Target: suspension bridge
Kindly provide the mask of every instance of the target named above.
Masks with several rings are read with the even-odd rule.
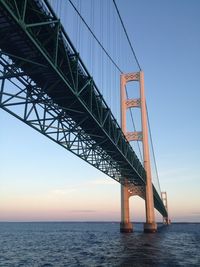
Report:
[[[115,1],[112,4],[136,60],[139,70],[132,72],[123,72],[113,58],[105,48],[88,25],[77,6],[71,1],[59,1],[61,5],[56,9],[53,5],[56,1],[40,0],[0,0],[0,108],[14,116],[58,144],[93,166],[121,184],[121,223],[120,228],[121,232],[132,232],[129,213],[129,198],[135,194],[145,199],[146,213],[146,222],[144,226],[144,232],[155,232],[157,228],[155,217],[154,208],[158,210],[163,217],[165,224],[169,222],[168,215],[166,193],[161,193],[160,189],[152,180],[149,146],[151,135],[148,129],[148,118],[144,88],[144,75],[131,44]],[[94,69],[94,63],[90,63],[90,72],[70,37],[62,20],[62,10],[61,6],[64,2],[68,2],[78,17],[106,57],[114,67],[119,73],[121,93],[119,102],[121,118],[119,122],[104,98],[105,93],[98,86],[104,87],[103,60],[100,70],[95,81],[95,74],[91,75],[91,69]],[[130,110],[130,117],[133,122],[132,110],[136,108],[141,111],[141,131],[127,131],[128,118],[126,110]],[[131,83],[136,83],[138,87],[139,97],[135,98],[128,96],[127,87]],[[79,30],[72,27],[79,42],[85,42],[80,37],[80,24]],[[138,152],[142,159],[140,159],[132,145],[133,141],[138,144]],[[93,52],[92,62],[97,57]],[[94,50],[89,48],[85,45],[84,50]],[[104,13],[101,6],[99,13]],[[72,16],[67,17],[72,20]]]

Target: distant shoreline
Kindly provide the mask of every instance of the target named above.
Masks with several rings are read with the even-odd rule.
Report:
[[[0,223],[117,223],[117,224],[121,222],[119,221],[0,221]],[[182,221],[184,222],[173,222],[170,224],[200,224],[200,222],[186,222]],[[130,223],[137,224],[142,224],[145,222],[132,222]],[[158,224],[162,224],[162,222],[157,222]]]

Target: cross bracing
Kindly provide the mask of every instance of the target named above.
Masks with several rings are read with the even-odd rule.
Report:
[[[108,107],[83,63],[79,55],[73,46],[61,24],[46,0],[24,0],[16,1],[0,0],[0,58],[1,74],[0,78],[1,84],[0,107],[51,139],[119,182],[123,184],[125,176],[130,184],[144,186],[146,178],[145,170],[122,132],[120,127]],[[155,207],[160,211],[162,215],[166,215],[166,210],[160,197],[154,187],[154,199]]]

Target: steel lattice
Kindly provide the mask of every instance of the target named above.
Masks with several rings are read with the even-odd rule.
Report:
[[[46,0],[24,0],[16,1],[0,0],[0,68],[1,76],[0,107],[51,139],[119,182],[123,184],[125,176],[130,184],[144,186],[146,178],[145,170],[125,137],[95,84],[56,16]],[[165,216],[166,210],[160,197],[154,187],[154,199],[155,207]]]

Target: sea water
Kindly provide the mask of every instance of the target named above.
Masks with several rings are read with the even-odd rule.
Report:
[[[83,266],[119,266],[126,267],[136,266],[140,267],[147,266],[200,266],[200,224],[187,223],[189,224],[174,223],[169,226],[165,226],[159,225],[157,234],[147,234],[143,233],[143,224],[134,224],[134,233],[128,234],[123,234],[119,232],[119,223],[91,222],[44,222],[10,223],[2,222],[0,225],[0,266],[5,267],[39,266],[43,267],[60,266],[74,267]]]

